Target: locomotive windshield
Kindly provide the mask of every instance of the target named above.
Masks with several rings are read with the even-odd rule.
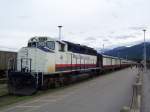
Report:
[[[55,48],[55,42],[53,41],[49,41],[45,42],[32,42],[28,43],[28,47],[37,47],[41,48],[46,47],[52,50],[56,49]]]
[[[38,42],[38,47],[45,47],[45,42]]]
[[[31,38],[28,42],[28,47],[35,47],[45,51],[48,51],[55,50],[55,41],[51,40],[53,39],[49,39],[46,37],[40,37],[38,38],[35,37]]]

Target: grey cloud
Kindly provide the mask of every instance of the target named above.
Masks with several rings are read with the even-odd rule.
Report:
[[[117,19],[119,17],[116,13],[112,13],[113,18]]]
[[[99,35],[101,36],[97,36],[97,38],[105,38],[105,36]]]
[[[126,39],[131,38],[135,38],[135,35],[121,35],[117,36],[118,35],[114,36],[110,36],[111,38],[120,39]]]
[[[125,36],[120,36],[120,39],[124,39],[131,38],[135,38],[135,36],[133,35],[123,35]]]
[[[76,34],[72,32],[68,32],[69,35],[74,35]]]
[[[114,31],[110,31],[110,34],[114,34],[115,32]]]
[[[22,46],[22,43],[26,41],[25,37],[26,38],[31,36],[46,35],[52,37],[58,37],[58,33],[57,24],[63,24],[62,38],[64,33],[64,38],[70,41],[74,41],[78,43],[85,41],[87,45],[93,45],[93,47],[98,47],[103,45],[97,42],[101,42],[109,46],[114,45],[119,46],[118,40],[122,39],[128,39],[127,44],[134,40],[128,38],[133,38],[141,36],[141,32],[138,30],[142,30],[145,26],[145,24],[149,25],[149,19],[150,17],[149,12],[150,8],[148,4],[149,4],[149,0],[144,0],[144,2],[141,0],[82,0],[53,0],[21,0],[22,1],[16,0],[2,0],[0,6],[0,19],[1,17],[0,26],[0,41],[1,41],[0,45],[4,45],[3,43],[7,42],[8,47],[12,46]],[[14,40],[14,43],[10,41],[10,39]],[[21,40],[16,43],[19,39]]]
[[[21,15],[19,16],[17,16],[17,18],[22,19],[27,19],[31,18],[31,16]]]
[[[140,30],[147,29],[147,27],[145,26],[141,26],[137,27],[139,26],[135,26],[133,27],[129,27],[129,29],[134,30]]]
[[[91,41],[96,41],[96,38],[92,37],[88,37],[84,40]]]
[[[80,32],[80,34],[84,34],[86,32]]]
[[[0,50],[5,51],[17,51],[19,49],[10,47],[0,45]]]
[[[106,39],[103,39],[104,42],[108,42],[110,40]]]

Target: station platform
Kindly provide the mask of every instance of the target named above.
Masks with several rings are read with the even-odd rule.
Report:
[[[141,112],[150,112],[150,70],[146,70],[148,71],[145,73],[143,73],[143,89],[142,92],[143,90],[142,99],[142,108]]]
[[[47,93],[41,96],[35,97],[33,99],[22,102],[16,103],[18,104],[11,105],[8,107],[3,108],[0,112],[119,112],[122,108],[124,106],[130,106],[129,102],[131,101],[132,91],[132,86],[136,79],[137,74],[138,72],[137,68],[133,67],[134,68],[128,68],[101,75],[101,76],[85,81],[84,82],[72,85],[63,89],[58,90],[53,92]]]

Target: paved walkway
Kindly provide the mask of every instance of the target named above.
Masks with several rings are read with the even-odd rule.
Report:
[[[88,81],[71,86],[66,88],[62,90],[58,90],[58,91],[52,93],[46,94],[43,96],[36,98],[33,99],[29,101],[15,105],[0,111],[1,112],[119,112],[122,107],[126,105],[127,106],[129,106],[129,102],[131,101],[132,91],[132,84],[134,83],[136,75],[137,75],[137,71],[135,68],[131,69],[132,68],[128,68],[126,69],[104,75]]]
[[[150,70],[148,70],[147,73],[143,74],[144,75],[143,78],[143,90],[142,103],[142,112],[150,112]]]

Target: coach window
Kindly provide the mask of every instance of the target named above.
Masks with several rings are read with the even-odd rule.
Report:
[[[60,51],[64,52],[65,50],[65,44],[59,43],[59,51]]]
[[[50,49],[54,50],[55,48],[55,42],[53,41],[47,41],[46,46]]]

